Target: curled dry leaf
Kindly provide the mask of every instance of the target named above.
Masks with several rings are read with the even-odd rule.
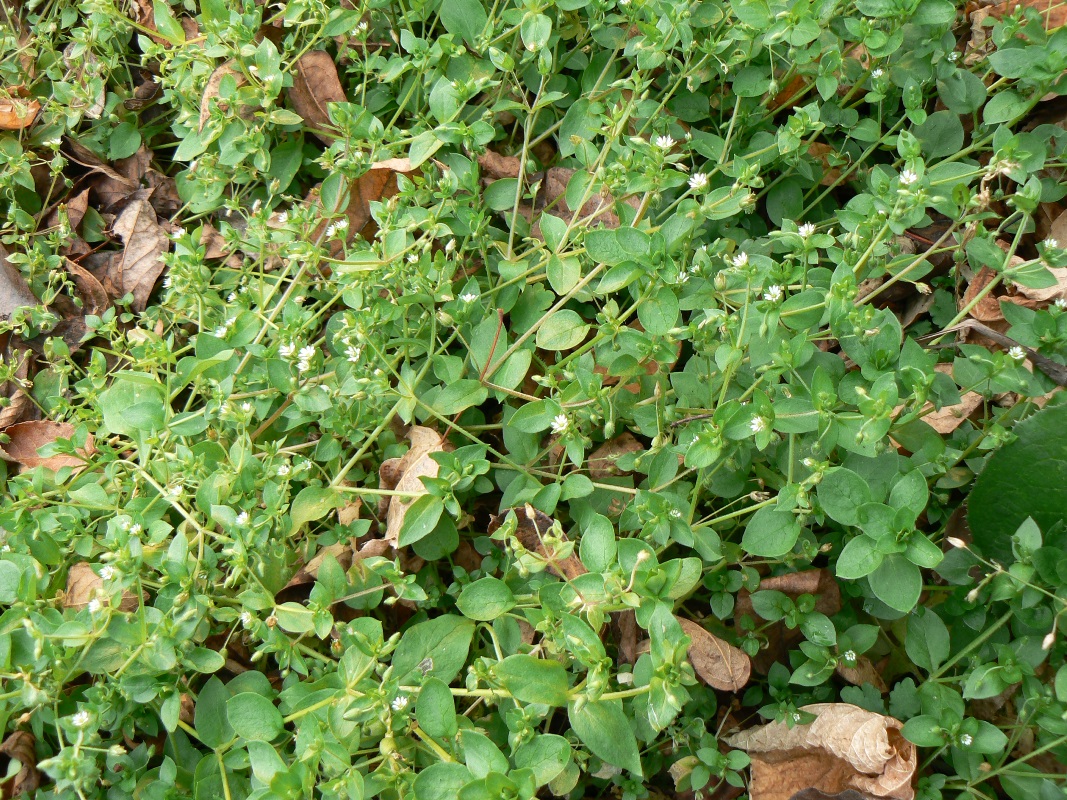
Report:
[[[0,245],[0,320],[7,321],[18,308],[37,305],[38,300],[29,287],[22,275],[16,267],[8,261],[6,248]]]
[[[35,406],[28,394],[19,386],[19,382],[24,382],[29,374],[29,359],[26,354],[13,346],[13,334],[0,334],[0,340],[3,344],[0,348],[0,359],[9,364],[18,363],[14,376],[16,380],[11,380],[0,385],[0,398],[5,398],[10,401],[7,405],[0,406],[0,429],[4,429],[22,420]]]
[[[33,98],[7,97],[0,97],[0,130],[17,131],[30,126],[34,121],[41,107],[40,102]]]
[[[109,596],[103,585],[103,579],[95,573],[90,565],[84,562],[79,562],[72,565],[68,573],[67,583],[63,598],[63,606],[77,611],[86,608],[93,599],[98,599],[106,605],[109,601]],[[131,612],[137,610],[139,605],[137,596],[128,590],[123,592],[119,607],[120,611]]]
[[[35,746],[35,738],[29,731],[15,730],[0,745],[0,753],[20,763],[21,769],[9,780],[5,780],[0,786],[4,798],[12,798],[31,794],[39,788],[41,781],[40,774],[37,768],[37,760]]]
[[[777,722],[743,731],[724,739],[730,746],[746,750],[752,759],[750,794],[752,800],[789,800],[799,792],[810,789],[833,795],[846,791],[857,791],[869,796],[894,800],[914,800],[912,781],[917,765],[916,748],[899,733],[903,725],[894,718],[873,713],[847,703],[827,703],[805,706],[802,710],[817,716],[814,722],[789,728],[785,723]]]
[[[1017,7],[1022,6],[1036,10],[1044,22],[1046,30],[1052,31],[1067,24],[1067,5],[1061,0],[1006,0],[988,8],[988,14],[998,19],[1011,14]]]
[[[421,426],[413,426],[407,434],[412,446],[401,458],[390,459],[382,463],[379,471],[381,488],[398,491],[409,496],[385,496],[380,511],[387,519],[385,539],[395,548],[407,510],[419,495],[427,493],[421,477],[437,478],[440,466],[430,455],[451,449],[445,438],[432,429]]]
[[[118,298],[132,292],[133,298],[132,308],[136,311],[144,311],[156,281],[165,267],[161,257],[169,248],[169,240],[163,228],[158,224],[156,212],[144,195],[144,190],[139,190],[113,223],[113,231],[124,243],[125,249],[120,260],[111,262],[108,275]]]
[[[295,68],[292,87],[289,91],[289,98],[295,111],[299,114],[314,135],[328,145],[337,137],[328,130],[332,127],[327,108],[329,102],[345,102],[347,98],[339,79],[337,68],[333,58],[324,50],[314,50],[306,53],[298,59]]]
[[[571,580],[589,572],[578,558],[572,554],[562,559],[553,559],[552,554],[544,543],[544,538],[553,526],[554,520],[528,503],[522,508],[505,509],[500,515],[493,516],[488,530],[490,534],[498,529],[510,511],[515,511],[518,524],[515,533],[515,537],[524,549],[537,554],[548,562],[550,571],[567,580]],[[559,536],[562,542],[568,542],[566,535],[561,532]]]
[[[888,687],[878,670],[868,657],[859,654],[856,658],[854,665],[850,667],[841,662],[838,663],[835,669],[836,674],[851,684],[858,686],[869,684],[882,694],[888,692]]]
[[[620,475],[624,472],[616,465],[619,458],[627,454],[642,452],[645,446],[628,431],[603,443],[590,454],[587,463],[590,478],[599,479]]]
[[[227,76],[233,76],[236,86],[239,87],[247,83],[247,78],[236,66],[236,62],[231,59],[218,66],[210,75],[206,84],[201,100],[198,127],[198,132],[202,131],[210,117],[212,107],[216,105],[222,106],[219,100],[219,95],[222,82]]]
[[[348,194],[348,204],[343,210],[348,222],[348,226],[345,238],[350,239],[365,229],[372,220],[371,213],[371,203],[392,197],[398,192],[397,175],[413,173],[410,160],[406,158],[394,158],[372,164],[369,170],[352,184]],[[311,235],[313,239],[319,238],[332,222],[324,219]],[[304,203],[322,206],[317,187],[306,199]],[[334,216],[343,209],[324,209],[327,217]],[[365,238],[371,234],[367,231]]]
[[[88,436],[84,447],[78,451],[83,457],[64,454],[41,456],[38,451],[43,446],[54,442],[58,439],[69,439],[74,433],[75,429],[73,425],[45,420],[38,420],[17,423],[8,427],[3,431],[9,438],[9,442],[0,447],[0,456],[7,460],[17,462],[28,468],[43,466],[55,471],[67,466],[77,469],[85,467],[85,461],[95,450],[92,435]]]
[[[739,691],[748,683],[751,672],[751,663],[748,655],[736,647],[713,635],[696,622],[680,617],[676,617],[684,632],[692,640],[688,649],[688,656],[697,675],[706,683],[714,688],[726,691]]]

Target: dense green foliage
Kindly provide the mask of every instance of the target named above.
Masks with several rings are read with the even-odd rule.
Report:
[[[983,43],[948,0],[693,0],[569,0],[483,3],[475,0],[118,3],[41,1],[16,9],[24,25],[4,32],[0,84],[41,101],[36,124],[0,135],[1,240],[40,304],[16,311],[2,329],[34,345],[32,382],[10,358],[1,377],[28,389],[40,415],[75,427],[41,454],[87,454],[84,468],[7,467],[0,516],[0,717],[7,733],[30,732],[45,798],[418,798],[643,797],[743,786],[748,757],[719,743],[730,728],[772,720],[804,721],[803,704],[842,701],[896,717],[920,749],[919,798],[1056,799],[1067,754],[1067,542],[1062,525],[1024,527],[970,547],[953,518],[987,459],[1056,385],[1018,349],[953,343],[949,329],[1008,289],[1054,287],[1067,252],[1036,235],[1038,210],[1060,201],[1067,132],[1036,117],[1045,96],[1066,94],[1067,29],[1050,34],[1035,11],[985,19]],[[94,176],[141,151],[150,155],[159,198],[174,179],[163,283],[90,310],[68,262],[93,249],[132,253]],[[730,694],[697,680],[679,619],[694,620],[756,661],[749,686]],[[1067,310],[1045,302],[1005,309],[1007,336],[1057,363],[1067,357]],[[347,102],[322,103],[314,125],[299,104],[330,93],[300,59],[325,50]],[[761,581],[819,568],[842,597],[761,589]],[[409,426],[445,437],[405,480],[385,479],[410,447]],[[925,419],[973,392],[982,400],[941,431]],[[89,186],[89,208],[72,224],[70,190]],[[350,210],[366,200],[373,223],[358,231]],[[846,677],[863,662],[888,685]],[[399,548],[378,547],[392,515]],[[969,281],[985,267],[991,279],[965,297]]]

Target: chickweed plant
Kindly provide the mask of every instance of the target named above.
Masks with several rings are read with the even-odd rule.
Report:
[[[1067,746],[1067,536],[1061,523],[1026,520],[991,549],[965,527],[962,505],[991,454],[1015,439],[1015,424],[1059,408],[1055,367],[1067,362],[1066,251],[1050,237],[1064,194],[1067,31],[1053,27],[1059,9],[1009,4],[978,10],[944,0],[297,0],[276,4],[239,0],[3,0],[2,109],[0,185],[5,260],[37,301],[4,310],[6,412],[22,399],[21,423],[61,425],[32,461],[12,453],[18,428],[8,428],[0,516],[0,708],[7,793],[49,798],[251,800],[737,797],[747,792],[749,755],[724,744],[729,732],[775,721],[804,725],[808,703],[846,703],[897,719],[920,754],[913,789],[921,800],[1063,800]],[[703,634],[752,674],[724,690],[694,656]],[[1062,469],[1062,428],[1041,439],[1040,469]],[[965,328],[978,318],[1012,347]]]

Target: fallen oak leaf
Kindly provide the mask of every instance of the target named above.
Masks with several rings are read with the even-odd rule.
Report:
[[[131,196],[131,202],[125,206],[113,224],[112,230],[122,241],[125,247],[121,258],[111,262],[108,276],[119,297],[129,293],[133,295],[132,309],[139,312],[145,309],[156,281],[165,267],[162,256],[169,249],[169,239],[164,230],[158,223],[156,212],[145,195],[145,190],[140,190]]]
[[[706,683],[714,688],[726,691],[739,691],[748,683],[751,673],[751,662],[748,655],[736,647],[713,635],[696,622],[676,616],[683,631],[691,640],[687,653],[697,675]]]
[[[314,50],[304,54],[296,61],[293,77],[293,84],[288,93],[289,99],[296,113],[300,115],[309,129],[315,136],[328,145],[337,137],[328,130],[332,125],[328,112],[328,102],[346,102],[347,98],[339,78],[336,65],[332,57],[325,50]]]
[[[804,706],[800,710],[817,716],[813,722],[790,727],[784,722],[774,722],[725,737],[724,741],[733,747],[747,751],[752,759],[752,773],[749,787],[751,800],[789,800],[799,792],[810,789],[833,795],[852,789],[873,797],[895,800],[914,800],[912,782],[917,764],[916,748],[899,732],[903,725],[894,718],[870,712],[848,703],[826,703]]]
[[[75,428],[72,424],[43,420],[36,420],[12,424],[2,431],[10,440],[0,447],[0,456],[6,460],[16,462],[28,468],[43,466],[54,471],[69,466],[76,470],[86,467],[85,461],[95,450],[92,435],[87,435],[84,447],[78,449],[80,456],[65,454],[56,454],[45,456],[39,454],[40,447],[51,444],[59,439],[70,439],[75,434]]]
[[[35,747],[35,737],[29,731],[15,730],[0,745],[0,753],[20,763],[20,769],[14,776],[0,784],[4,798],[10,798],[31,794],[39,788],[41,781]]]
[[[382,488],[400,493],[399,496],[384,496],[379,511],[386,516],[386,528],[384,539],[396,549],[406,512],[419,496],[427,494],[427,490],[421,480],[422,477],[435,478],[439,471],[439,464],[431,457],[433,453],[452,449],[445,438],[432,429],[421,426],[413,426],[407,434],[412,446],[401,458],[390,459],[382,463],[379,472],[380,481]]]

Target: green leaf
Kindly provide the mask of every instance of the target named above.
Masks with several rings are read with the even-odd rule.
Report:
[[[994,125],[1011,122],[1025,112],[1030,105],[1027,99],[1012,90],[1002,90],[987,102],[983,111],[983,121],[988,125]]]
[[[830,517],[843,525],[854,526],[859,523],[858,510],[862,505],[872,500],[871,493],[867,483],[857,473],[842,467],[828,470],[817,487],[817,497],[823,508]]]
[[[227,719],[226,706],[230,694],[218,678],[212,677],[205,683],[196,700],[193,723],[200,741],[209,748],[215,749],[230,741],[234,735],[233,729]]]
[[[763,557],[776,558],[791,552],[800,535],[802,529],[793,513],[773,506],[767,506],[756,511],[746,526],[741,543],[742,548],[749,554]]]
[[[257,741],[270,741],[277,737],[284,725],[283,717],[270,699],[254,692],[242,692],[231,697],[226,704],[226,714],[228,721],[236,734],[245,739]]]
[[[13,562],[0,559],[0,604],[11,605],[19,601],[19,590],[22,574],[22,570]]]
[[[277,606],[273,611],[280,627],[287,632],[301,634],[311,632],[314,628],[314,613],[308,608],[296,602],[286,602]]]
[[[593,261],[610,266],[614,266],[632,258],[630,254],[620,244],[615,230],[605,229],[597,229],[587,233],[585,237],[585,245],[587,254]]]
[[[485,735],[474,730],[466,729],[460,733],[465,763],[475,778],[483,778],[491,772],[504,773],[508,772],[508,761],[497,745]]]
[[[185,43],[185,36],[184,29],[174,16],[169,4],[163,0],[153,0],[153,20],[157,31],[174,44],[179,45]]]
[[[538,786],[547,784],[559,775],[569,763],[571,755],[570,745],[564,737],[553,734],[543,734],[537,736],[532,740],[521,745],[515,750],[514,759],[517,769],[530,769]]]
[[[868,576],[872,591],[879,600],[897,611],[906,612],[914,608],[919,598],[922,588],[922,577],[919,568],[906,559],[902,554],[893,553],[886,556],[876,570]]]
[[[906,721],[901,732],[907,740],[920,747],[938,747],[945,743],[945,738],[938,718],[933,716],[919,716]]]
[[[459,413],[468,408],[481,405],[488,397],[488,389],[477,380],[471,379],[462,379],[445,386],[442,390],[434,399],[432,404],[434,409],[443,416],[451,416]]]
[[[946,625],[936,613],[928,609],[918,609],[908,617],[908,622],[905,641],[905,649],[909,658],[918,666],[929,672],[934,672],[946,661],[950,654],[950,636]]]
[[[977,480],[968,500],[968,523],[972,531],[974,543],[984,555],[1006,564],[1013,563],[1012,537],[1027,518],[1032,518],[1042,531],[1047,531],[1062,520],[1067,519],[1067,493],[1063,488],[1067,483],[1067,436],[1062,435],[1067,426],[1067,406],[1062,405],[1043,409],[1012,428],[1018,438],[993,453]]]
[[[420,674],[438,678],[447,683],[454,679],[466,662],[475,627],[475,622],[456,615],[446,615],[417,624],[405,630],[393,656],[392,661],[394,675],[401,684],[417,681]]]
[[[516,602],[514,595],[506,583],[492,576],[486,576],[464,587],[457,601],[457,607],[467,618],[480,621],[490,621],[502,615],[515,606]]]
[[[574,310],[564,309],[554,313],[545,320],[537,331],[536,336],[537,347],[547,350],[563,351],[571,349],[581,343],[585,339],[590,327]]]
[[[400,530],[398,542],[399,546],[407,546],[422,539],[431,533],[437,525],[444,510],[444,503],[442,498],[433,495],[425,494],[416,498],[406,510]]]
[[[292,520],[289,535],[293,535],[307,523],[323,518],[330,511],[341,505],[341,494],[332,489],[319,487],[304,487],[293,501],[290,514]]]
[[[441,22],[447,31],[460,37],[473,49],[475,40],[480,36],[486,25],[488,18],[483,5],[479,0],[443,0],[440,10]]]
[[[415,713],[418,724],[428,735],[438,738],[450,739],[457,733],[457,716],[453,696],[447,684],[435,677],[429,677],[424,681],[416,703]]]
[[[414,797],[418,800],[456,800],[460,795],[460,790],[475,777],[466,766],[453,762],[438,762],[422,770],[416,777],[413,785]]]
[[[643,773],[636,738],[630,726],[620,700],[601,701],[589,702],[579,706],[573,702],[569,707],[568,715],[571,726],[583,744],[596,756],[609,764],[629,770],[640,777]]]
[[[494,670],[506,689],[515,697],[524,703],[536,703],[553,706],[563,706],[567,704],[569,693],[569,683],[566,669],[556,660],[519,654],[509,656],[497,664]]]

